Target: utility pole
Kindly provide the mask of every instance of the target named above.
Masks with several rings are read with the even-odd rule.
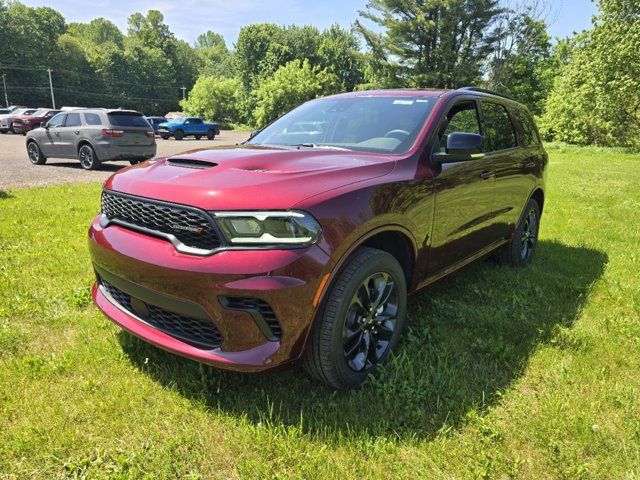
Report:
[[[182,92],[182,97],[184,101],[186,98],[186,87],[182,86],[181,88]]]
[[[48,67],[47,72],[48,70],[50,88],[52,103],[52,108],[55,109],[56,109],[55,99],[54,94],[51,75],[52,69]]]
[[[2,74],[2,76],[4,92],[5,103],[8,108],[9,105],[8,100],[6,87],[6,83],[5,78],[6,78],[6,74]]]

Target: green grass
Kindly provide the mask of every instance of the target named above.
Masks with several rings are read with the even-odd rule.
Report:
[[[333,392],[311,381],[299,370],[255,376],[226,373],[164,353],[118,330],[91,305],[88,293],[92,278],[86,247],[86,229],[99,204],[99,184],[53,187],[0,192],[0,478],[344,478],[613,478],[640,479],[640,159],[624,152],[552,145],[549,184],[537,258],[529,269],[509,269],[488,261],[474,265],[411,298],[405,339],[391,365],[357,392]]]

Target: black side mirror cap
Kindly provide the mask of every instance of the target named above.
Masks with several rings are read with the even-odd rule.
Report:
[[[448,135],[446,148],[446,152],[437,152],[432,155],[433,162],[437,164],[447,163],[462,162],[479,159],[484,157],[482,150],[483,136],[478,134],[462,132],[454,132]]]

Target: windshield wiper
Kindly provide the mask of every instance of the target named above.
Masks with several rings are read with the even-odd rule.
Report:
[[[349,151],[351,150],[347,148],[330,145],[323,145],[312,143],[299,143],[301,144],[296,144],[286,145],[288,146],[297,147],[298,149],[303,148],[310,148],[327,149],[332,150]]]

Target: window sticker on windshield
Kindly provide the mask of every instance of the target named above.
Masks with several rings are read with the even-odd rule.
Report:
[[[396,105],[411,105],[415,102],[412,100],[394,100],[393,104]]]

